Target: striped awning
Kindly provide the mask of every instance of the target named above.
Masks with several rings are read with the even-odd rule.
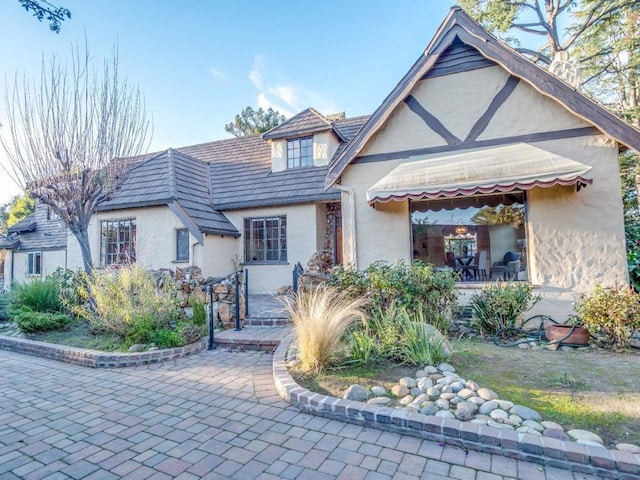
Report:
[[[417,200],[526,190],[536,187],[546,188],[560,185],[581,187],[593,183],[590,174],[591,166],[564,157],[525,143],[519,143],[505,146],[445,155],[416,158],[401,164],[367,190],[367,199],[370,204],[410,199]]]

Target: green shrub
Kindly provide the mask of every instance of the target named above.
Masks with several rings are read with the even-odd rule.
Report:
[[[608,288],[597,286],[592,294],[582,296],[576,307],[580,323],[592,333],[600,333],[604,335],[607,342],[605,346],[614,350],[624,350],[630,347],[631,338],[636,330],[640,328],[640,295],[625,286],[616,286]]]
[[[60,295],[60,289],[58,284],[52,277],[48,277],[43,280],[39,279],[26,283],[22,283],[11,285],[9,312],[13,317],[13,311],[26,307],[35,312],[62,312],[63,306]]]
[[[417,314],[411,314],[406,310],[391,306],[384,310],[380,308],[375,309],[373,314],[362,323],[354,326],[349,333],[351,362],[367,364],[383,361],[391,361],[402,364],[421,365],[433,365],[443,361],[451,354],[445,347],[446,338],[433,326],[426,321],[423,311],[419,310]]]
[[[205,308],[205,303],[202,301],[194,297],[192,297],[190,301],[193,311],[193,315],[192,320],[195,325],[201,326],[205,326],[206,322],[207,316]]]
[[[454,272],[440,272],[434,271],[433,267],[416,260],[411,266],[401,261],[391,266],[385,262],[376,262],[363,271],[354,271],[347,268],[339,267],[331,275],[328,284],[348,293],[353,298],[358,297],[369,298],[371,306],[376,306],[384,310],[391,307],[395,307],[406,310],[411,314],[417,314],[421,312],[426,322],[430,323],[443,332],[447,330],[450,324],[453,312],[456,307],[457,296],[454,286],[456,278]]]
[[[161,329],[155,331],[153,335],[153,342],[157,347],[162,348],[169,348],[176,347],[184,345],[184,340],[182,336],[178,331],[166,329]]]
[[[73,311],[84,303],[88,297],[89,283],[89,277],[82,269],[75,270],[59,268],[49,277],[58,285],[61,302],[69,311]]]
[[[185,344],[190,344],[195,342],[202,338],[205,334],[205,327],[191,323],[182,323],[184,324],[179,324],[177,328],[181,335]]]
[[[473,316],[471,326],[480,330],[484,334],[492,335],[504,327],[514,326],[521,314],[534,306],[540,299],[540,295],[534,295],[531,285],[526,282],[497,282],[484,287],[480,293],[476,293],[471,297],[470,304]]]
[[[59,329],[70,322],[70,318],[63,313],[33,311],[28,305],[21,308],[17,308],[12,311],[12,315],[13,319],[23,332],[29,333]]]
[[[172,322],[179,319],[180,313],[176,302],[175,293],[169,290],[163,291],[158,290],[154,276],[149,272],[145,271],[142,266],[134,264],[121,267],[116,271],[96,272],[88,279],[89,304],[84,304],[75,309],[78,314],[89,321],[95,330],[118,334],[122,338],[127,338],[129,331],[139,319],[149,319],[153,324],[153,330],[165,328]]]
[[[125,335],[126,344],[130,346],[136,344],[146,344],[151,343],[154,332],[155,324],[151,318],[144,316],[141,316],[134,318]]]
[[[9,320],[10,318],[8,310],[9,304],[9,295],[0,293],[0,322],[3,322]]]

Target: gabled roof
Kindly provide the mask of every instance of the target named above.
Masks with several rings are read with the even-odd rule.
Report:
[[[166,205],[181,219],[199,241],[203,240],[200,232],[222,235],[239,236],[239,232],[222,213],[214,209],[211,203],[209,164],[173,149],[169,149],[156,155],[131,169],[111,199],[98,205],[98,211]]]
[[[58,219],[48,219],[48,206],[36,202],[35,211],[9,228],[8,233],[6,237],[0,237],[0,248],[9,249],[30,250],[53,249],[65,249],[67,244],[67,231],[63,222]]]
[[[326,184],[328,188],[338,180],[343,171],[359,154],[371,138],[381,129],[400,103],[404,101],[413,89],[436,65],[441,55],[454,43],[461,43],[475,49],[486,59],[499,65],[516,77],[520,78],[528,83],[539,92],[555,100],[579,117],[592,124],[624,146],[640,151],[640,132],[592,100],[577,92],[574,88],[532,62],[488,33],[459,7],[453,7],[422,55],[416,62],[351,141],[330,164]]]
[[[308,108],[295,115],[281,124],[264,133],[262,137],[266,140],[271,139],[276,139],[288,137],[293,137],[326,130],[330,130],[332,127],[331,121],[313,108]]]

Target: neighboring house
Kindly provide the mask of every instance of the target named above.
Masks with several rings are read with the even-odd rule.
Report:
[[[57,218],[46,205],[36,204],[35,211],[9,228],[6,237],[0,237],[0,249],[4,254],[4,287],[8,288],[13,281],[23,282],[38,278],[42,278],[52,273],[59,267],[66,268],[67,262],[67,231],[62,221]]]
[[[89,228],[96,268],[134,260],[151,268],[199,265],[205,275],[221,276],[232,271],[238,261],[248,268],[251,293],[274,293],[279,286],[290,284],[294,263],[306,263],[316,250],[329,252],[335,261],[362,269],[378,260],[393,261],[419,259],[445,269],[450,264],[464,275],[458,286],[463,301],[486,280],[505,277],[531,282],[543,297],[537,311],[565,320],[578,294],[592,289],[597,283],[628,283],[618,161],[619,149],[640,150],[640,133],[563,82],[495,39],[457,7],[453,8],[424,53],[371,117],[325,116],[309,108],[263,135],[226,140],[164,151],[139,160],[110,200],[101,204]],[[81,255],[73,236],[67,243],[69,267],[81,267]]]

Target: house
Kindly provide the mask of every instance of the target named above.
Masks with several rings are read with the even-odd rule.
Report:
[[[457,287],[463,301],[490,279],[505,278],[530,282],[542,296],[538,311],[564,320],[578,294],[591,290],[597,283],[628,283],[618,161],[619,150],[629,148],[640,151],[640,132],[488,34],[459,8],[454,7],[415,64],[371,116],[347,118],[343,115],[324,115],[310,107],[263,135],[232,139],[168,150],[144,157],[130,170],[117,192],[99,207],[88,230],[96,268],[133,260],[153,268],[198,265],[206,275],[223,276],[241,264],[249,270],[249,288],[251,293],[274,293],[281,285],[290,285],[294,263],[304,263],[317,251],[328,252],[334,263],[348,264],[361,269],[378,260],[393,261],[418,259],[435,264],[437,268],[455,268],[463,275]],[[81,254],[74,237],[67,237],[67,267],[81,267]]]
[[[67,231],[61,220],[45,205],[37,204],[34,212],[8,228],[6,237],[0,237],[0,250],[4,255],[4,269],[3,288],[8,288],[13,280],[22,281],[45,276],[52,274],[58,267],[67,268]]]

